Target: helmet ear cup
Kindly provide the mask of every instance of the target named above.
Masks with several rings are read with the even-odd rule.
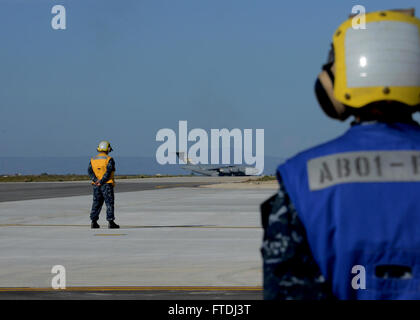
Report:
[[[323,110],[329,117],[343,121],[347,119],[350,115],[349,108],[334,98],[334,63],[329,63],[323,66],[323,71],[319,74],[315,84],[315,92],[318,102]]]

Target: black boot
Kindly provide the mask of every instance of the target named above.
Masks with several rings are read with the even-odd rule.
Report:
[[[115,222],[111,220],[110,222],[109,220],[109,223],[108,228],[111,229],[117,229],[121,227],[115,223]]]
[[[92,221],[91,224],[91,228],[93,229],[100,228],[99,223],[98,225],[97,221]]]

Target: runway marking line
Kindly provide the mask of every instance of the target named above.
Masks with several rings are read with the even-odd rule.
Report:
[[[103,287],[69,287],[65,289],[42,288],[20,287],[6,287],[0,288],[0,292],[45,292],[54,291],[58,292],[63,291],[91,292],[96,291],[261,291],[264,289],[259,286],[193,286],[138,286],[118,287],[107,286]]]
[[[94,234],[94,236],[123,236],[128,234]]]
[[[161,226],[121,226],[121,229],[125,229],[156,228],[189,228],[194,229],[192,228],[213,229],[259,229],[262,227],[252,226],[210,226],[212,225],[204,226],[199,225],[197,226],[191,225],[167,226],[163,225]],[[0,224],[0,227],[89,227],[90,229],[90,225],[72,225],[52,224],[43,224],[45,225],[39,224]]]
[[[155,189],[172,188],[170,187],[189,187],[184,184],[170,184],[168,185],[159,185],[155,186]]]

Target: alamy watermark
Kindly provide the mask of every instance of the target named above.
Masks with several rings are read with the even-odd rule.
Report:
[[[365,290],[366,288],[366,271],[364,266],[360,265],[356,265],[352,267],[351,273],[356,275],[352,278],[351,285],[354,290]]]
[[[64,266],[60,265],[54,265],[51,270],[51,273],[56,275],[52,278],[51,282],[51,286],[52,288],[57,290],[60,289],[66,289],[66,271]]]
[[[196,164],[210,164],[214,165],[223,164],[232,164],[231,159],[231,151],[233,151],[233,164],[238,165],[246,164],[255,166],[258,170],[257,174],[261,174],[264,169],[264,129],[255,129],[255,140],[253,129],[245,129],[243,130],[236,128],[230,130],[226,129],[211,129],[209,133],[203,129],[197,128],[188,131],[188,125],[187,121],[179,121],[178,130],[178,136],[174,130],[167,128],[159,129],[156,135],[156,141],[163,142],[157,149],[156,154],[156,159],[158,163],[162,165],[169,164],[178,164],[176,153],[181,152],[185,153],[188,159],[194,159]],[[186,164],[185,158],[179,157],[179,164]],[[193,143],[189,148],[189,142]],[[231,143],[233,138],[233,149]],[[220,159],[220,150],[221,152],[221,162]]]
[[[362,5],[354,5],[352,9],[352,14],[354,14],[353,18],[352,19],[352,28],[356,30],[365,30],[366,28],[366,8]]]
[[[65,30],[66,28],[66,10],[64,6],[62,5],[54,5],[51,10],[51,13],[56,15],[52,18],[51,23],[51,27],[55,30]]]

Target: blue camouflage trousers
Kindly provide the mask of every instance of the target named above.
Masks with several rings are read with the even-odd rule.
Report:
[[[97,221],[104,202],[105,202],[106,206],[107,221],[112,221],[115,219],[114,214],[114,189],[112,184],[107,183],[100,186],[93,186],[93,200],[92,209],[90,215],[90,219],[93,221]]]

